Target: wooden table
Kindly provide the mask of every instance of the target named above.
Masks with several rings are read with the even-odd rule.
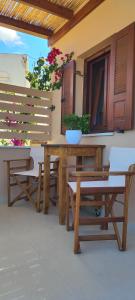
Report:
[[[103,145],[87,145],[59,144],[41,144],[44,148],[44,202],[44,213],[48,213],[49,204],[50,192],[50,157],[51,155],[55,155],[59,157],[59,223],[64,225],[65,221],[66,199],[66,170],[65,166],[67,162],[67,158],[70,156],[77,157],[92,157],[95,161],[95,169],[97,170],[101,170],[102,166],[102,158],[103,150],[105,146]]]

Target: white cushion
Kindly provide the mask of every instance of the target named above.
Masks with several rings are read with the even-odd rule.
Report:
[[[42,162],[44,162],[44,147],[38,146],[40,147],[31,147],[30,155],[33,159],[34,163],[34,167],[36,170],[36,168],[38,169],[39,168],[39,164],[37,163]],[[58,156],[51,156],[50,159],[52,161],[56,161],[58,158]],[[53,164],[51,164],[50,168],[54,167],[53,166]]]
[[[108,187],[112,188],[123,187],[125,186],[125,177],[123,176],[110,176],[109,180],[93,181],[85,181],[80,183],[80,186],[83,188],[110,188]],[[77,183],[75,182],[68,182],[68,184],[74,193],[76,193],[77,187]]]
[[[110,171],[128,171],[129,166],[133,164],[135,164],[135,148],[131,148],[117,147],[111,147],[110,152],[109,158],[110,164]]]
[[[39,169],[34,169],[30,170],[26,171],[28,170],[24,171],[22,171],[14,173],[16,175],[27,176],[34,177],[38,177],[39,175]]]

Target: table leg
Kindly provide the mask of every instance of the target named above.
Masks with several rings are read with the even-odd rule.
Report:
[[[102,169],[102,151],[100,147],[98,149],[97,147],[96,154],[96,169],[97,171],[101,171]]]
[[[59,209],[59,223],[62,225],[66,224],[65,223],[66,207],[66,187],[67,181],[66,183],[67,179],[66,181],[67,177],[66,174],[67,174],[66,170],[67,170],[65,166],[66,164],[66,159],[61,157],[60,159],[59,166],[59,205],[58,203]]]
[[[49,214],[48,213],[50,198],[50,156],[45,153],[44,158],[44,177],[43,192],[43,211],[45,214]]]
[[[77,158],[76,156],[76,165],[82,165],[83,163],[83,157],[82,156],[78,156]],[[82,171],[82,168],[76,168],[76,171]]]

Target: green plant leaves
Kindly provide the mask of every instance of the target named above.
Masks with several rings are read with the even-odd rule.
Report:
[[[81,116],[79,116],[75,114],[71,114],[69,115],[65,115],[63,118],[63,122],[67,129],[72,130],[81,130],[83,134],[88,134],[90,130],[90,115],[88,114],[84,114]]]

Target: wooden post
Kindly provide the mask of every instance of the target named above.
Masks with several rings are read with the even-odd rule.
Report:
[[[131,176],[127,175],[126,178],[126,183],[124,197],[124,209],[123,207],[124,213],[124,220],[123,224],[122,237],[122,250],[125,251],[126,249],[127,232],[128,216],[128,203],[129,189]]]
[[[59,205],[58,203],[59,209],[59,222],[61,225],[65,224],[66,207],[66,186],[67,182],[66,169],[65,164],[66,166],[66,160],[63,155],[62,157],[61,155],[59,165]]]
[[[79,235],[79,222],[80,206],[80,178],[77,178],[77,185],[76,200],[75,212],[74,219],[74,253],[76,254],[80,252],[80,248]]]
[[[44,195],[43,200],[44,198],[43,203],[43,210],[45,214],[48,214],[49,205],[50,199],[49,200],[50,194],[50,157],[47,152],[47,148],[44,148],[44,176],[43,193]]]

